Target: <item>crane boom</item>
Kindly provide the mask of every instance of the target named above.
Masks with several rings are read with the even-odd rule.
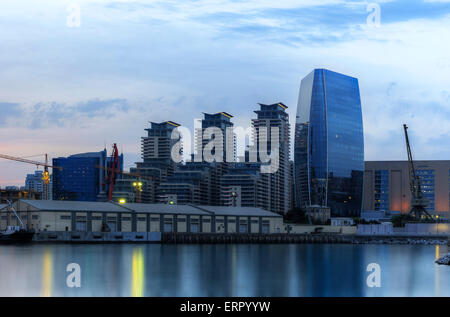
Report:
[[[414,216],[418,221],[424,217],[428,219],[433,220],[430,214],[426,211],[426,207],[429,205],[429,201],[424,196],[423,191],[421,187],[420,177],[416,173],[414,162],[411,149],[407,130],[408,128],[406,124],[403,124],[404,131],[407,151],[408,158],[409,176],[409,180],[411,196],[411,207],[410,214]]]
[[[44,200],[48,200],[49,198],[49,191],[50,175],[48,171],[48,168],[56,169],[60,169],[60,170],[64,169],[62,167],[54,166],[48,164],[48,156],[49,155],[45,154],[45,163],[31,160],[24,158],[16,157],[8,155],[0,154],[0,158],[29,164],[36,165],[37,167],[41,166],[44,167],[43,180],[42,178],[43,182],[44,186],[43,185],[44,193],[43,191]]]
[[[46,163],[30,160],[23,158],[16,157],[2,154],[0,154],[0,158],[2,158],[8,160],[16,161],[44,167],[58,169],[64,169],[61,167],[53,166]]]

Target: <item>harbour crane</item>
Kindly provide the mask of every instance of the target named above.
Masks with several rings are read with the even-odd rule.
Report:
[[[44,189],[44,199],[47,200],[49,199],[49,191],[50,175],[48,169],[49,168],[62,170],[64,168],[56,166],[53,166],[48,163],[48,156],[49,155],[45,154],[45,162],[40,162],[31,160],[24,158],[16,157],[8,155],[0,154],[0,158],[8,160],[16,161],[29,164],[36,165],[37,167],[41,166],[44,167],[43,177]]]
[[[403,124],[404,129],[407,152],[408,158],[409,174],[409,178],[411,195],[411,208],[410,213],[416,220],[420,220],[424,218],[431,220],[433,220],[432,216],[426,211],[426,207],[429,205],[429,201],[424,195],[421,185],[420,178],[417,174],[415,169],[407,131],[408,128],[406,124]]]
[[[152,178],[143,176],[137,173],[125,172],[120,169],[119,154],[116,143],[113,144],[113,150],[109,162],[108,166],[106,167],[100,165],[96,165],[96,168],[103,170],[106,170],[106,176],[103,185],[106,185],[107,190],[108,200],[111,201],[117,177],[119,174],[124,175],[130,176],[138,179],[151,180],[155,180]],[[142,182],[137,181],[132,183],[136,191],[136,202],[141,203]]]

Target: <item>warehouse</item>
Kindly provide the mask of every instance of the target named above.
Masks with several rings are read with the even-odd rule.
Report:
[[[46,231],[51,232],[100,232],[104,231],[119,232],[161,232],[248,233],[278,233],[284,231],[283,219],[280,215],[259,208],[245,207],[198,206],[188,205],[148,204],[129,203],[119,204],[112,202],[90,202],[68,201],[34,200],[21,199],[13,204],[26,226],[40,232]],[[1,219],[1,228],[17,224],[17,220],[12,213],[8,212],[8,207],[0,207]]]

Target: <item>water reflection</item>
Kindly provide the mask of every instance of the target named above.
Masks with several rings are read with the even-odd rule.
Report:
[[[53,272],[52,265],[52,257],[51,250],[47,248],[44,252],[42,267],[42,293],[41,293],[43,297],[50,297],[52,294],[52,276]]]
[[[143,297],[144,293],[145,269],[142,247],[138,247],[133,249],[132,258],[132,266],[131,289],[131,297]]]
[[[123,245],[54,245],[0,246],[0,296],[234,296],[445,296],[450,296],[450,267],[435,265],[434,260],[448,252],[448,246],[342,245]],[[378,263],[381,268],[381,288],[369,288],[366,284],[367,275],[366,268],[369,263]],[[81,268],[81,288],[67,288],[66,283],[68,263],[78,263]]]

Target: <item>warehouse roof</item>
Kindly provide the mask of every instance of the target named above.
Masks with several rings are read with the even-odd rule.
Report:
[[[74,201],[52,200],[33,200],[21,199],[20,202],[30,205],[36,208],[41,210],[56,211],[82,211],[105,212],[123,212],[127,211],[127,210],[116,204],[108,202],[96,202]]]
[[[205,215],[209,215],[209,213],[190,205],[180,205],[158,204],[131,203],[126,203],[121,205],[128,209],[136,212],[147,213],[156,213],[179,214],[188,214]]]
[[[216,215],[239,216],[252,216],[275,217],[282,217],[279,214],[265,210],[260,208],[252,207],[239,207],[217,206],[202,206],[204,205],[196,207],[209,212],[213,213]]]
[[[164,204],[154,204],[132,203],[119,204],[114,202],[95,202],[73,201],[43,200],[38,200],[20,199],[20,205],[27,204],[42,211],[76,211],[85,212],[89,211],[94,212],[131,212],[144,213],[167,214],[186,214],[201,215],[238,216],[282,217],[280,215],[260,208],[250,207],[237,207],[215,206],[174,205]],[[17,209],[22,210],[22,207]]]

